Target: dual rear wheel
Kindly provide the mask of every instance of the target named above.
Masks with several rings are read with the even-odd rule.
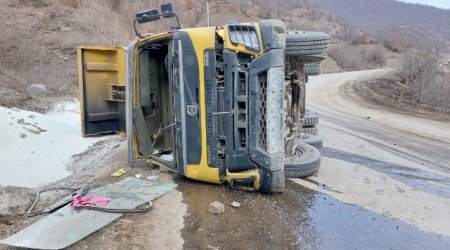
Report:
[[[319,150],[322,146],[322,139],[317,136],[317,125],[319,121],[319,117],[317,113],[311,112],[307,112],[304,116],[302,132],[296,144],[295,154],[291,155],[285,155],[285,174],[286,178],[298,178],[311,176],[319,170],[320,166],[320,152]],[[288,62],[295,62],[296,66],[291,63],[291,67],[302,67],[304,76],[320,75],[320,62],[325,59],[329,41],[329,36],[321,32],[296,32],[288,32],[286,35],[286,56]],[[304,103],[306,100],[299,100]]]

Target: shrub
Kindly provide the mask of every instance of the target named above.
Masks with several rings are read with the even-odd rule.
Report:
[[[354,48],[354,46],[351,46],[346,44],[342,44],[334,47],[331,47],[329,51],[329,56],[333,58],[337,63],[339,66],[346,70],[355,70],[360,69],[361,59],[360,55],[359,54]]]
[[[385,37],[383,42],[385,47],[395,52],[402,52],[407,51],[407,50],[412,48],[415,44],[415,40],[406,30],[400,29],[396,29],[392,31]]]
[[[450,99],[447,97],[450,96],[450,79],[449,74],[441,71],[441,54],[439,50],[435,48],[424,48],[420,49],[409,49],[401,58],[401,65],[396,75],[404,86],[404,87],[401,93],[401,97],[419,105],[423,104],[445,108],[450,108]]]

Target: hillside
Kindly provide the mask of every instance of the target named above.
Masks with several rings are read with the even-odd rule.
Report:
[[[342,18],[351,24],[359,27],[374,34],[381,35],[396,29],[400,29],[404,30],[418,38],[424,39],[428,42],[433,41],[437,41],[450,47],[450,30],[448,27],[450,23],[450,10],[436,8],[434,7],[416,4],[410,4],[393,0],[354,0],[350,1],[346,0],[307,0],[311,3],[316,5],[322,9],[329,11]]]
[[[134,37],[132,21],[136,12],[152,8],[159,8],[160,0],[136,0],[132,1],[114,0],[95,1],[77,0],[0,0],[0,32],[2,36],[0,40],[0,91],[0,106],[14,106],[36,111],[45,112],[47,108],[47,103],[56,98],[77,97],[78,93],[76,48],[81,45],[126,46]],[[332,14],[314,7],[303,0],[293,0],[268,2],[264,0],[240,0],[238,7],[235,0],[215,0],[210,2],[211,25],[221,25],[231,22],[246,22],[269,18],[285,19],[289,29],[326,32],[330,34],[333,47],[356,38],[359,44],[371,45],[371,39],[361,31],[339,20]],[[203,0],[175,0],[172,1],[184,27],[206,26],[206,6]],[[155,33],[168,30],[174,22],[172,18],[155,23],[146,24],[140,28]],[[26,89],[33,84],[42,84],[48,89],[46,98],[32,98]],[[333,59],[329,58],[323,63],[322,72],[334,72],[343,70]],[[352,38],[348,41],[348,37],[341,34],[353,34]]]

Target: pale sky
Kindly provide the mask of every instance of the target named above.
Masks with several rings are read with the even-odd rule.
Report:
[[[428,5],[434,6],[440,8],[450,9],[450,0],[401,0],[399,1],[411,3],[416,3]]]

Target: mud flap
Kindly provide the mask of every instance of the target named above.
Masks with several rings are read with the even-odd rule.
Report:
[[[261,177],[262,175],[261,182],[260,191],[263,193],[279,193],[284,191],[285,185],[285,174],[284,170],[282,170],[274,172],[269,171],[263,168],[261,168]]]

